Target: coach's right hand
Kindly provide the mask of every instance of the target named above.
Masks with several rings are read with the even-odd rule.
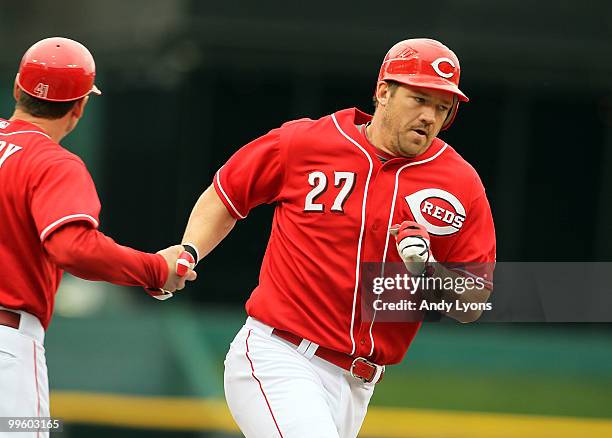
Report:
[[[163,287],[164,291],[173,292],[181,290],[185,287],[186,281],[194,281],[197,277],[197,273],[193,270],[193,266],[190,266],[185,275],[181,276],[177,274],[177,260],[182,257],[182,254],[186,252],[182,245],[175,245],[159,251],[156,253],[162,255],[168,265],[168,277]]]

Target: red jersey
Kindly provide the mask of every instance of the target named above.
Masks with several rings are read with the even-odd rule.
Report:
[[[287,123],[241,148],[215,175],[214,187],[230,213],[237,219],[245,218],[252,208],[263,203],[276,203],[272,229],[261,269],[259,282],[245,306],[249,315],[271,326],[292,332],[319,345],[349,354],[366,357],[379,364],[393,364],[401,361],[421,324],[412,322],[388,323],[362,321],[360,308],[361,292],[360,281],[363,262],[402,262],[388,230],[391,225],[412,219],[426,226],[430,234],[432,254],[439,262],[495,262],[495,234],[490,209],[483,186],[476,172],[451,146],[436,138],[426,152],[414,158],[379,159],[381,152],[369,143],[358,127],[372,118],[356,109],[347,109],[317,120],[304,119]]]
[[[23,310],[38,317],[44,328],[48,326],[52,314],[55,294],[60,282],[63,271],[46,257],[42,243],[58,227],[73,221],[84,221],[97,229],[100,203],[93,181],[82,160],[53,141],[39,127],[23,121],[8,121],[0,119],[0,261],[0,305],[9,308]]]

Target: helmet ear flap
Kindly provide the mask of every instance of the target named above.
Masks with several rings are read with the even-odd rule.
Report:
[[[453,122],[456,116],[458,111],[459,101],[457,97],[458,96],[454,96],[454,101],[453,105],[446,118],[446,119],[443,124],[441,130],[445,130],[449,128]]]

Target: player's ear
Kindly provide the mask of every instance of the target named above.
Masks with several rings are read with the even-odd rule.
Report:
[[[389,84],[385,81],[380,81],[377,83],[376,90],[376,97],[378,104],[383,106],[387,104],[391,94],[390,91]]]
[[[85,96],[85,97],[76,102],[72,110],[72,112],[73,116],[79,119],[82,117],[84,110],[89,98],[89,96]]]

